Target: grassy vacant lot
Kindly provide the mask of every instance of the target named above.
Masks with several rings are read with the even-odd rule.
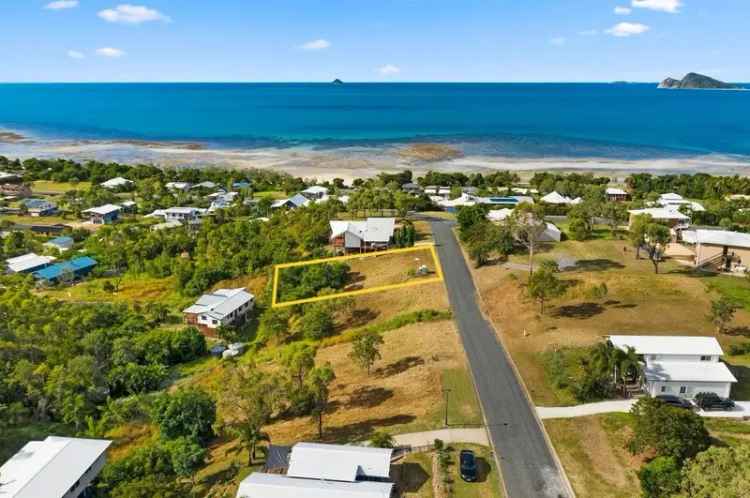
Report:
[[[16,224],[33,225],[45,225],[66,224],[71,226],[80,224],[80,221],[72,218],[64,218],[60,216],[45,216],[37,217],[5,214],[0,216],[0,222],[7,221]]]
[[[32,182],[32,191],[36,194],[42,193],[57,194],[61,194],[73,190],[88,190],[91,186],[91,182],[79,182],[75,183],[71,182],[60,182],[41,180]]]
[[[577,496],[581,498],[606,496],[615,498],[636,497],[640,496],[640,486],[637,471],[645,460],[640,456],[633,456],[625,449],[625,445],[631,434],[631,415],[619,413],[569,419],[544,420],[544,424],[561,460]],[[705,419],[706,426],[717,444],[750,444],[750,423],[735,420]]]
[[[603,238],[584,242],[566,241],[544,249],[536,258],[537,263],[547,258],[576,264],[559,275],[569,286],[566,294],[552,303],[541,316],[538,305],[527,297],[524,286],[528,273],[520,270],[510,270],[499,265],[487,266],[473,271],[487,311],[518,367],[535,402],[540,405],[562,405],[575,403],[569,390],[554,389],[544,369],[545,354],[563,348],[574,349],[593,345],[612,333],[667,335],[716,335],[715,329],[705,320],[712,300],[724,293],[750,303],[750,282],[733,277],[717,277],[694,272],[673,262],[662,263],[658,276],[647,259],[635,259],[635,251],[624,241]],[[750,339],[742,336],[750,323],[750,312],[744,309],[736,314],[732,333],[717,337],[726,350],[730,344]],[[591,298],[590,289],[604,282],[609,290],[605,298]],[[747,384],[738,387],[739,399],[747,399]],[[513,263],[525,263],[528,259],[522,255],[515,255],[510,258]],[[730,364],[736,359],[726,356]],[[739,375],[747,371],[737,368]]]
[[[455,444],[450,446],[450,453],[452,462],[449,467],[450,479],[453,485],[453,498],[494,498],[504,496],[500,483],[500,478],[494,467],[494,462],[490,448],[476,445]],[[409,454],[399,466],[399,484],[405,492],[401,495],[405,498],[434,498],[433,487],[432,462],[433,456],[432,452]],[[474,483],[467,483],[460,478],[458,461],[460,450],[469,449],[474,451],[478,461],[479,473],[479,480]]]
[[[180,295],[175,288],[176,284],[174,277],[156,278],[144,276],[125,276],[120,283],[118,292],[111,293],[104,290],[103,285],[108,281],[113,283],[117,280],[113,278],[105,278],[86,280],[72,286],[42,291],[43,294],[61,300],[79,302],[118,302],[132,304],[138,302],[142,303],[155,302],[167,305],[179,312],[180,307],[192,302],[192,298],[186,298]]]

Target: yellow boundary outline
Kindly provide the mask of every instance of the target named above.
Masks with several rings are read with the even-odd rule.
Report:
[[[289,306],[334,299],[408,287],[443,281],[443,270],[434,244],[425,244],[418,246],[367,253],[315,259],[306,261],[278,264],[274,266],[274,273],[272,303],[273,308]],[[420,279],[414,281],[380,286],[352,291],[282,302],[277,302],[278,287],[280,270],[285,268],[302,266],[355,259],[362,259],[367,257],[423,251],[429,250],[435,264],[435,277]]]

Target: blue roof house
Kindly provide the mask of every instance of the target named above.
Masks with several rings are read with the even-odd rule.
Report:
[[[78,257],[68,261],[55,264],[37,271],[33,273],[34,277],[41,282],[49,284],[55,284],[63,280],[75,280],[83,277],[89,274],[97,264],[95,260],[87,256]]]

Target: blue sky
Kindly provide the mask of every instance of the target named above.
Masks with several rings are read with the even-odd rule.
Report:
[[[750,3],[746,0],[530,0],[132,0],[127,3],[98,0],[1,0],[0,5],[0,81],[328,81],[336,77],[349,81],[607,81],[614,80],[657,81],[668,75],[679,76],[689,71],[703,72],[728,81],[750,81],[747,51],[750,47]]]

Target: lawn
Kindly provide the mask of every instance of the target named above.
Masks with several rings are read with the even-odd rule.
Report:
[[[501,480],[494,466],[494,460],[490,448],[483,446],[464,444],[454,444],[449,446],[449,451],[451,462],[449,466],[449,478],[453,488],[453,492],[450,496],[454,498],[493,498],[505,496],[501,486]],[[407,455],[402,462],[396,465],[396,477],[404,498],[433,498],[433,452],[423,452]],[[459,452],[464,449],[473,450],[477,458],[478,468],[478,482],[469,483],[461,479],[459,469]]]
[[[46,193],[53,194],[61,194],[73,190],[87,190],[91,188],[91,182],[79,182],[75,183],[71,182],[60,182],[41,180],[32,182],[32,190],[34,194]]]
[[[624,447],[631,434],[632,416],[626,413],[609,414],[578,418],[545,420],[544,424],[560,458],[577,496],[581,498],[597,498],[603,496],[616,498],[641,497],[639,480],[636,473],[644,462],[644,457],[631,455]],[[736,420],[704,418],[706,427],[718,445],[750,444],[750,423]]]
[[[265,198],[269,198],[273,200],[283,199],[288,197],[288,194],[282,191],[265,191],[261,192],[254,192],[254,198],[258,199]]]
[[[38,217],[5,214],[0,215],[0,222],[7,221],[15,224],[30,225],[47,225],[64,224],[73,226],[74,225],[79,225],[82,221],[72,218],[65,218],[61,216],[42,216]]]
[[[535,257],[536,263],[549,259],[574,265],[558,275],[569,284],[565,296],[551,302],[542,316],[539,312],[539,306],[528,298],[525,291],[526,272],[495,265],[472,270],[487,313],[495,325],[503,342],[510,352],[536,404],[550,406],[574,404],[569,389],[559,389],[552,383],[546,356],[550,351],[582,348],[593,345],[614,333],[654,335],[716,335],[715,329],[706,319],[711,300],[728,291],[750,301],[750,285],[742,279],[724,282],[732,277],[713,277],[690,270],[671,261],[660,264],[660,274],[655,274],[651,262],[646,259],[636,259],[634,251],[625,241],[604,239],[583,242],[567,241],[543,248]],[[745,340],[734,332],[742,333],[750,323],[750,312],[743,309],[735,315],[733,334],[717,336],[725,350],[733,343]],[[593,287],[605,283],[609,292],[605,298],[591,298]],[[515,263],[527,263],[527,256],[515,254],[509,260]],[[746,383],[739,388],[745,393]],[[733,357],[725,357],[731,364]]]

